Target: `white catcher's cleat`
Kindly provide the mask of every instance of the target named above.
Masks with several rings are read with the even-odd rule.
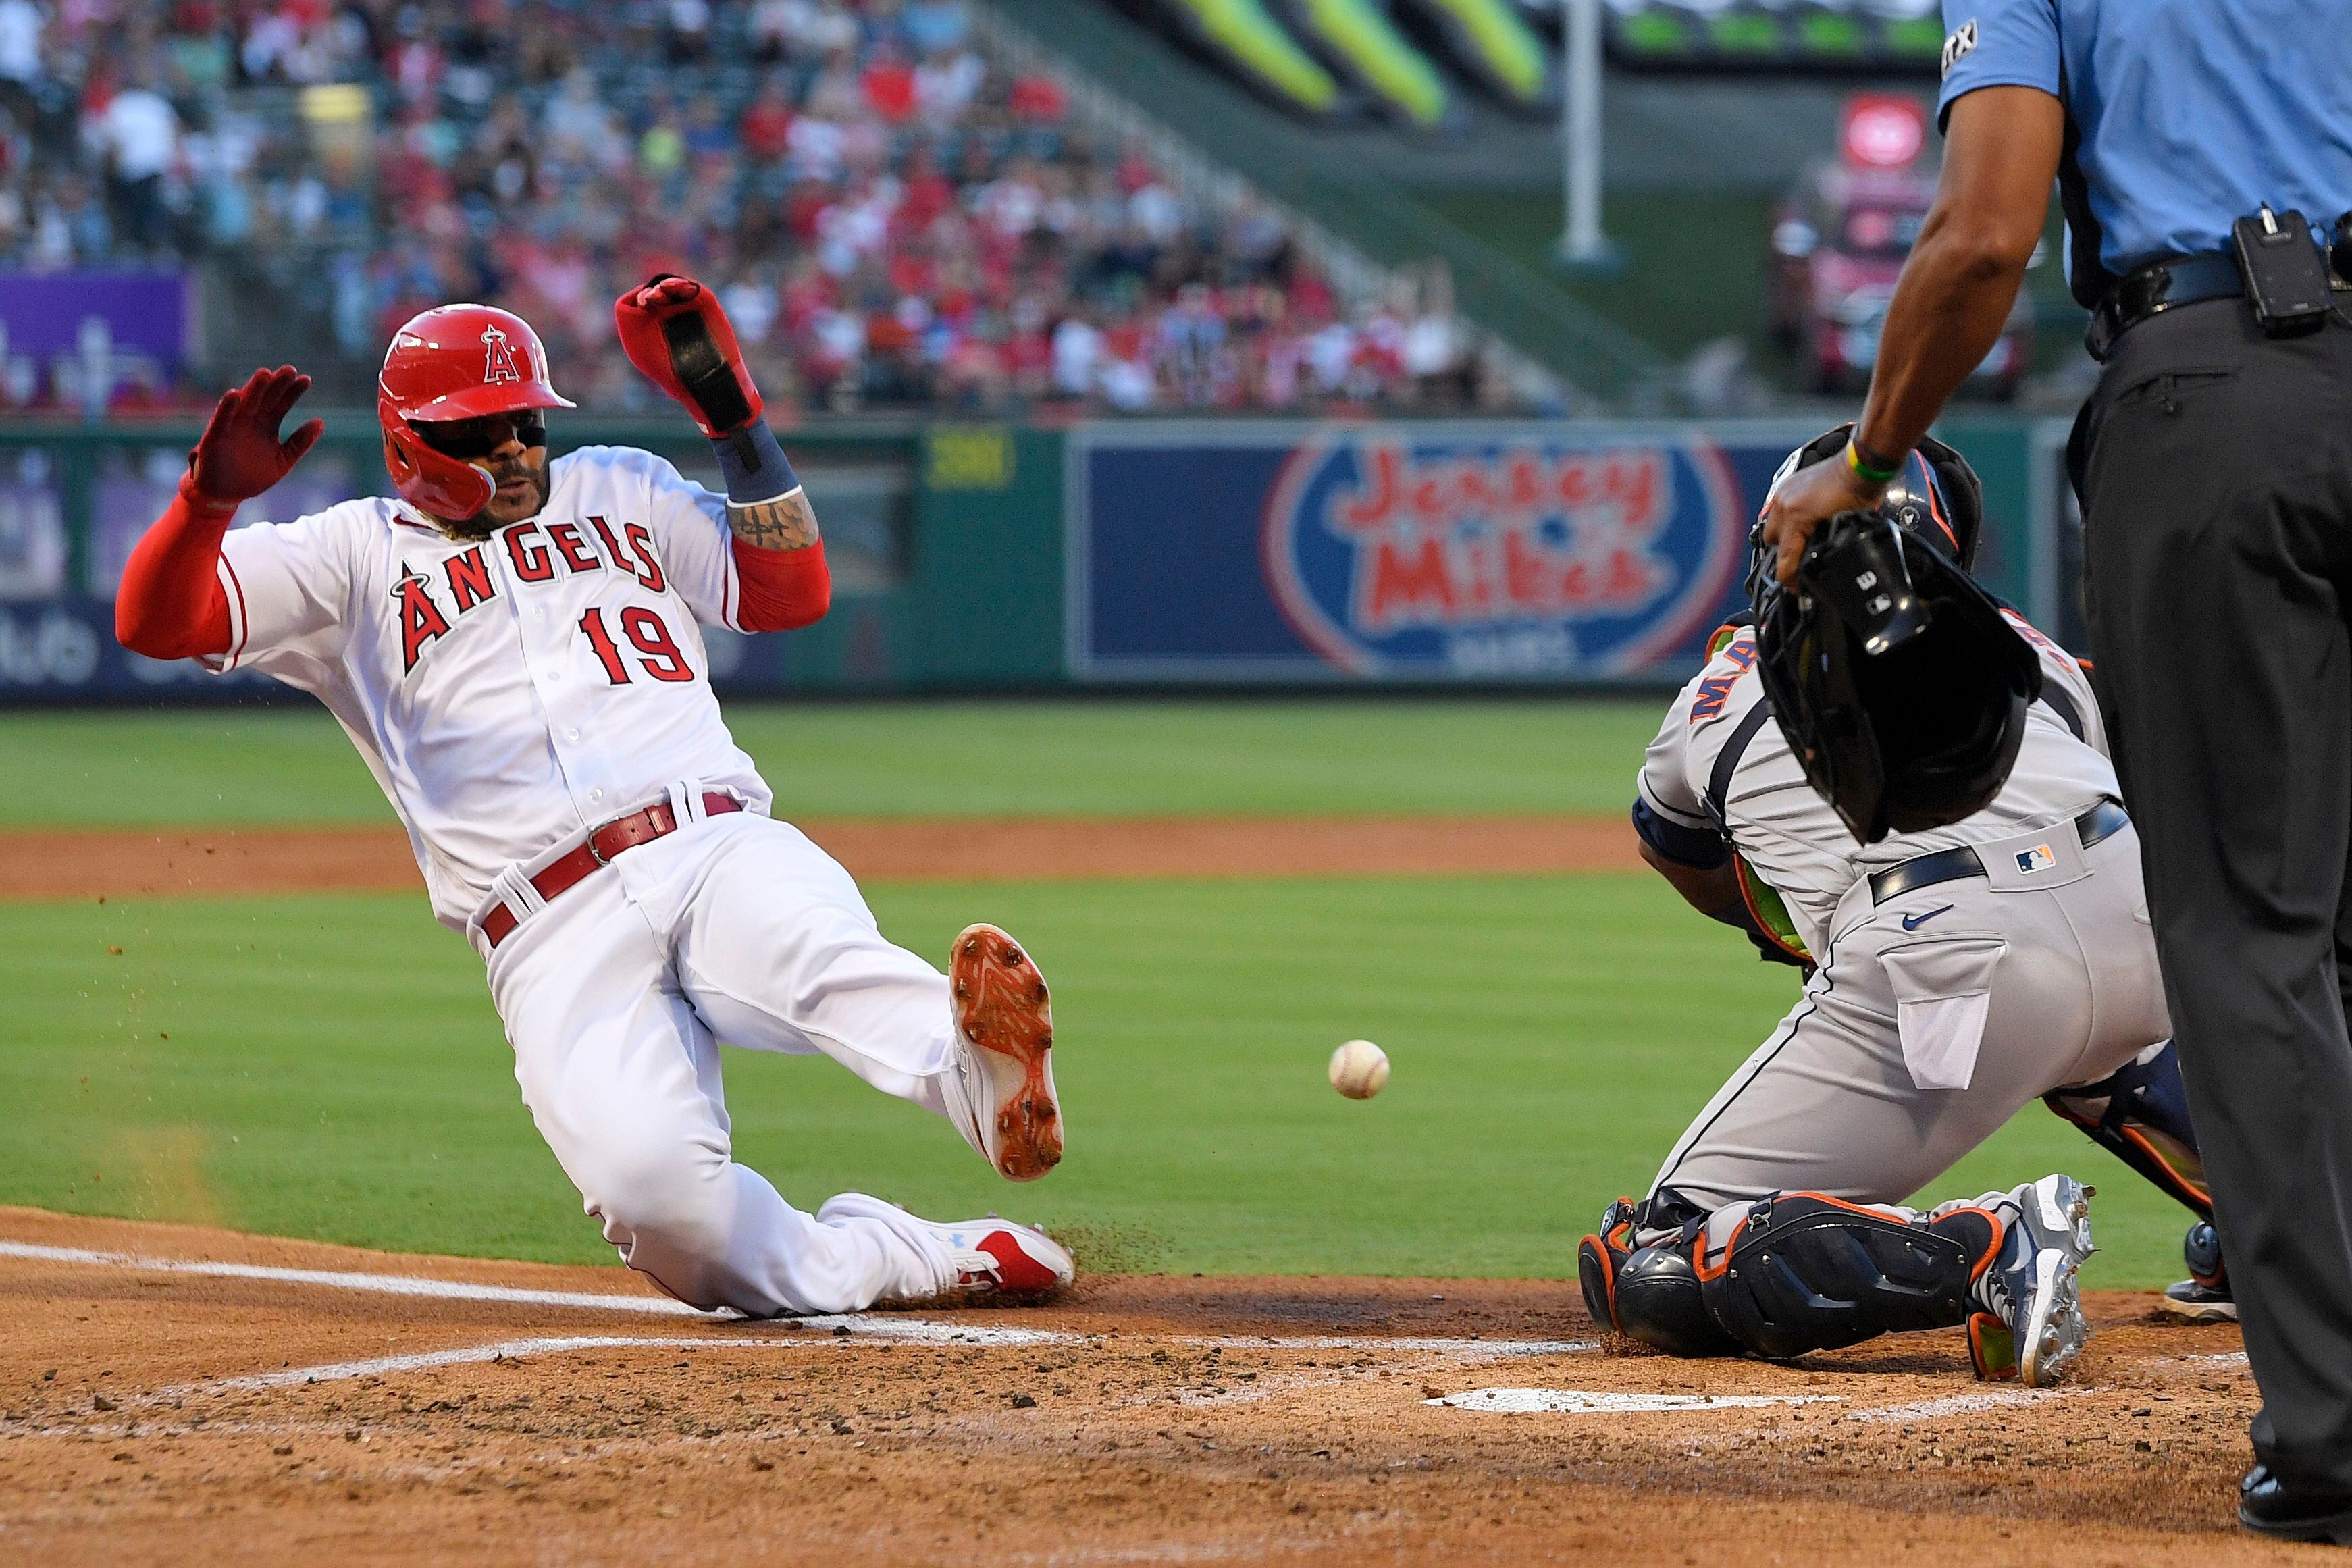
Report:
[[[2090,1335],[2080,1307],[2079,1269],[2094,1250],[2088,1216],[2089,1200],[2096,1191],[2064,1174],[2054,1174],[2013,1190],[2009,1196],[2018,1212],[1995,1259],[1979,1283],[1979,1294],[2011,1342],[2002,1347],[1995,1325],[1979,1321],[1970,1323],[1971,1350],[1982,1375],[2014,1375],[2029,1387],[2055,1384]]]
[[[1053,1027],[1048,988],[1033,960],[1019,943],[1000,929],[985,923],[970,926],[956,939],[950,965],[951,1016],[957,1041],[956,1081],[950,1099],[959,1130],[1003,1176],[1014,1181],[1032,1181],[1047,1173],[1063,1157],[1063,1133],[1050,1064]]]
[[[1040,1229],[992,1217],[953,1223],[924,1222],[953,1252],[956,1277],[950,1294],[1041,1300],[1069,1288],[1076,1275],[1073,1255]]]

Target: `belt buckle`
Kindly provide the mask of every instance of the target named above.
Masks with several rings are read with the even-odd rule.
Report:
[[[611,857],[601,849],[598,840],[602,833],[625,820],[633,814],[624,813],[593,826],[588,830],[584,845],[594,863],[600,868],[611,865]]]

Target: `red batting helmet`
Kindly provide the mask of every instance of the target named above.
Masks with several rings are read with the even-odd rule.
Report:
[[[417,314],[394,334],[380,375],[378,408],[387,468],[401,497],[434,516],[463,521],[479,512],[495,495],[495,485],[484,468],[432,449],[411,427],[411,424],[458,420],[536,408],[571,408],[576,405],[554,393],[541,344],[535,331],[517,315],[494,307],[467,303],[444,306]]]

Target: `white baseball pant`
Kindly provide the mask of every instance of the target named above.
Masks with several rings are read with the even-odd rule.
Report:
[[[537,906],[488,957],[489,989],[515,1053],[517,1079],[540,1131],[626,1263],[685,1302],[761,1316],[861,1310],[877,1300],[920,1298],[947,1289],[954,1278],[950,1250],[913,1215],[862,1194],[835,1196],[813,1217],[792,1208],[761,1174],[732,1160],[718,1045],[832,1057],[873,1087],[944,1115],[955,1050],[947,978],[923,959],[886,941],[849,874],[793,826],[750,813],[703,817],[699,785],[670,792],[694,820],[669,836],[628,850],[551,901],[541,903],[516,876],[501,879],[511,902]]]

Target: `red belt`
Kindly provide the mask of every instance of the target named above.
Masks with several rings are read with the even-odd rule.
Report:
[[[551,901],[607,864],[615,855],[674,833],[679,826],[670,805],[666,800],[599,826],[589,833],[584,841],[530,878],[530,885],[544,901]],[[498,946],[520,922],[503,900],[481,919],[480,928],[492,947]],[[713,792],[701,796],[707,816],[741,812],[744,805],[733,796]]]

